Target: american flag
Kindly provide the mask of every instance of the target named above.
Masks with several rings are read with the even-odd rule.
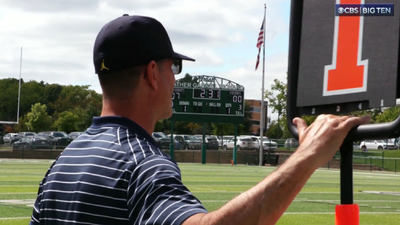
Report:
[[[265,18],[264,18],[261,26],[257,42],[257,47],[259,51],[258,52],[257,59],[256,63],[255,70],[257,70],[259,63],[260,53],[261,47],[264,42],[264,30]]]

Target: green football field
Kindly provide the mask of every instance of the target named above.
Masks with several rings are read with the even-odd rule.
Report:
[[[256,184],[277,168],[271,167],[265,167],[238,165],[237,166],[208,164],[195,164],[179,163],[182,173],[183,181],[194,195],[200,199],[209,212],[217,209],[239,194]],[[44,160],[12,160],[0,159],[0,225],[25,225],[29,223],[32,210],[32,205],[36,196],[37,188],[40,181],[50,165],[52,161]],[[354,200],[360,207],[360,225],[375,225],[379,224],[392,225],[400,225],[400,174],[362,171],[355,171],[354,176]],[[322,169],[315,172],[314,174],[277,224],[282,225],[308,225],[335,224],[334,219],[335,206],[339,203],[340,198],[339,181],[339,171]]]

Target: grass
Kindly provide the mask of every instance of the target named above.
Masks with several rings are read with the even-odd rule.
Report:
[[[196,197],[201,201],[208,211],[216,210],[233,198],[255,185],[276,168],[272,167],[265,167],[238,165],[237,166],[209,164],[204,165],[200,164],[179,163],[182,173],[183,182]],[[29,200],[33,202],[36,197],[38,185],[51,163],[49,160],[0,160],[0,221],[0,225],[16,225],[29,223],[32,207],[26,204],[13,204],[2,202],[1,200]],[[362,171],[354,171],[354,202],[360,206],[360,225],[373,225],[380,224],[391,225],[400,224],[400,195],[396,195],[395,192],[400,192],[400,174]],[[335,205],[340,204],[340,187],[339,180],[340,174],[338,170],[321,170],[316,171],[279,221],[277,225],[309,225],[334,224]],[[367,193],[363,191],[372,191],[387,192],[390,194],[379,194]]]

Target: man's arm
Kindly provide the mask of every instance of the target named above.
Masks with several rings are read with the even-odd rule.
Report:
[[[299,140],[301,144],[297,150],[284,164],[258,184],[249,190],[236,197],[218,210],[207,214],[197,214],[189,217],[182,225],[200,225],[204,224],[211,225],[228,225],[244,224],[253,225],[271,225],[276,223],[316,169],[328,162],[339,149],[344,139],[352,127],[369,122],[369,117],[362,118],[354,117],[340,117],[329,115],[323,115],[318,117],[314,123],[308,128],[304,120],[297,118],[294,121],[299,131]]]

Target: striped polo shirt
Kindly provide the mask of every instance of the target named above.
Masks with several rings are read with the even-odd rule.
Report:
[[[182,183],[180,170],[175,162],[160,150],[152,137],[139,125],[124,117],[108,116],[110,117],[95,117],[91,126],[65,149],[51,166],[40,183],[37,198],[34,205],[30,225],[43,224],[73,224],[136,225],[154,224],[161,225],[180,224],[189,217],[198,213],[206,213],[205,209],[200,202]]]

